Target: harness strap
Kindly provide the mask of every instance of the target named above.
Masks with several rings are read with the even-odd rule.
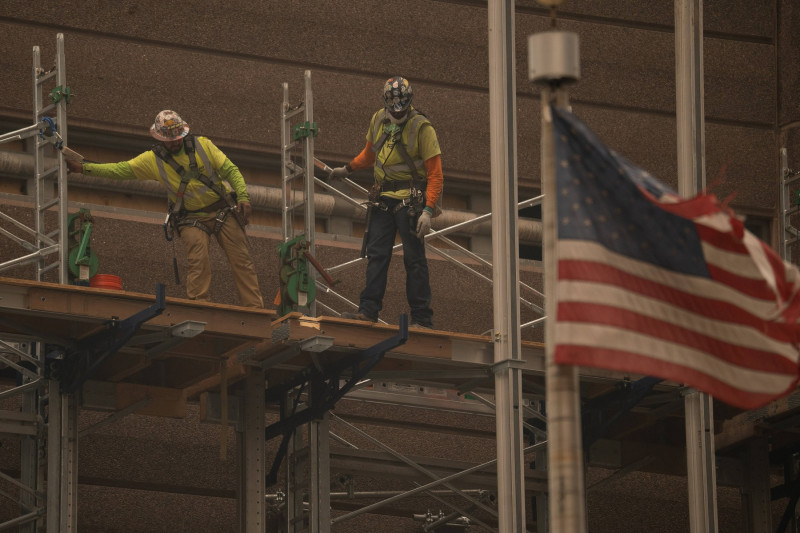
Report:
[[[184,148],[188,156],[190,169],[195,172],[186,173],[185,168],[177,162],[164,145],[160,144],[153,148],[154,153],[165,162],[169,164],[181,178],[179,187],[176,193],[177,199],[173,209],[175,213],[180,213],[183,208],[183,202],[185,190],[193,174],[197,174],[197,163],[194,156],[195,152],[194,140],[193,136],[189,136],[184,139]]]
[[[209,229],[205,224],[198,219],[193,217],[184,218],[175,223],[180,235],[180,228],[193,227],[200,229],[209,235],[217,235],[221,230],[225,222],[232,211],[232,207],[223,207],[217,214],[214,220],[214,224],[213,229]]]

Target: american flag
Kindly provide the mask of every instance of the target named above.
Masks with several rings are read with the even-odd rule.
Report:
[[[557,310],[553,356],[556,363],[602,368],[663,378],[693,387],[737,408],[754,409],[791,392],[798,382],[798,351],[800,304],[798,270],[744,228],[742,221],[721,205],[713,195],[702,193],[691,199],[684,198],[607,147],[581,121],[567,111],[551,107],[556,147],[558,238]]]

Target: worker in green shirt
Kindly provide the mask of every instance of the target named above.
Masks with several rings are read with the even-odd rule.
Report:
[[[133,179],[158,181],[166,187],[170,206],[168,229],[178,233],[186,248],[188,268],[186,283],[187,296],[191,299],[210,301],[211,269],[209,255],[210,236],[214,236],[228,257],[242,306],[262,308],[263,302],[254,265],[251,257],[244,227],[248,224],[251,210],[246,184],[240,170],[207,137],[189,135],[189,125],[173,110],[164,110],[159,113],[150,129],[150,135],[160,142],[153,148],[128,161],[113,163],[95,163],[66,160],[70,171],[105,178],[127,180]]]

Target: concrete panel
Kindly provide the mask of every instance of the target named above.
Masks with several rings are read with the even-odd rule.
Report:
[[[674,27],[674,3],[670,1],[650,2],[642,2],[638,0],[617,0],[613,2],[598,2],[594,0],[570,0],[563,3],[558,12],[561,19],[589,20],[602,24],[613,24],[624,26]],[[771,39],[774,34],[775,0],[731,0],[713,1],[707,0],[703,2],[704,12],[704,32],[709,33],[727,34],[732,37],[745,37],[765,39]],[[536,0],[516,0],[517,12],[545,13]]]
[[[778,66],[780,74],[778,90],[779,91],[778,122],[782,127],[797,128],[796,122],[800,119],[800,70],[796,69],[800,62],[800,41],[797,36],[797,30],[800,26],[800,5],[792,0],[781,0],[778,21],[780,32],[780,36],[778,44]]]

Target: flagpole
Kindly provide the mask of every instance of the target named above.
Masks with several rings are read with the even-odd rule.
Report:
[[[535,83],[541,84],[541,181],[544,196],[542,214],[544,231],[543,248],[545,303],[547,320],[545,329],[546,405],[548,449],[548,516],[551,533],[583,533],[587,531],[585,499],[584,462],[582,447],[578,366],[554,364],[554,347],[557,307],[556,285],[558,268],[557,245],[557,195],[555,150],[553,134],[553,120],[550,106],[553,98],[557,107],[568,107],[568,96],[564,85],[579,80],[578,36],[573,33],[552,31],[531,35],[529,39],[529,78]]]

